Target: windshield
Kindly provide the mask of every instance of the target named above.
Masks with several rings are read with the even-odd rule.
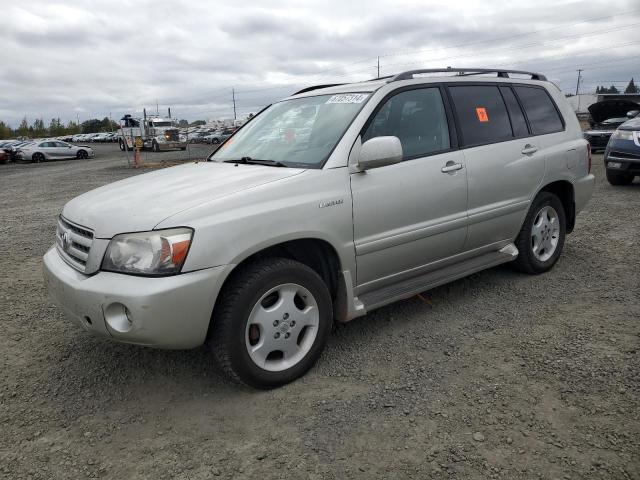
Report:
[[[331,152],[366,101],[369,97],[369,93],[351,93],[347,94],[323,95],[288,100],[276,103],[263,112],[238,132],[209,158],[215,161],[241,160],[245,158],[278,162],[287,166],[309,168],[321,168]]]
[[[158,122],[154,121],[153,124],[154,127],[168,127],[172,126],[172,122],[167,121],[163,122]]]

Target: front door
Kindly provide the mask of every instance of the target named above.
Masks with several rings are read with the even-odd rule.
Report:
[[[452,148],[449,125],[440,87],[427,87],[401,91],[387,99],[373,116],[361,138],[363,143],[373,137],[392,135],[399,138],[403,148],[403,162],[396,164],[351,174],[358,294],[428,271],[430,263],[460,253],[466,237],[467,183],[466,167],[463,153]]]

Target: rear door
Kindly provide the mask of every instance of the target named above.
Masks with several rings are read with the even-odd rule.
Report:
[[[463,154],[457,150],[452,118],[443,99],[444,90],[436,86],[425,86],[396,92],[382,102],[379,109],[372,115],[361,137],[363,142],[378,136],[397,136],[401,141],[404,157],[401,163],[351,174],[354,231],[357,265],[357,284],[361,293],[428,271],[431,262],[455,255],[461,251],[466,235],[467,180]]]
[[[515,238],[529,206],[531,196],[543,179],[545,168],[545,159],[537,138],[531,136],[525,117],[510,85],[485,83],[479,84],[464,84],[456,83],[448,86],[460,132],[460,137],[468,172],[469,197],[468,202],[469,228],[464,250],[467,251],[496,245]]]

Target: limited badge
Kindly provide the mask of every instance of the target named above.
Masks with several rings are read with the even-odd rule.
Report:
[[[489,121],[489,118],[485,108],[483,107],[476,107],[476,111],[477,117],[479,121],[484,123]]]

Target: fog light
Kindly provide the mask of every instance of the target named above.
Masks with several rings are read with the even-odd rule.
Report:
[[[127,308],[127,307],[120,303],[112,303],[104,309],[105,320],[109,328],[120,333],[125,333],[130,331],[133,326],[133,317],[131,313]]]

